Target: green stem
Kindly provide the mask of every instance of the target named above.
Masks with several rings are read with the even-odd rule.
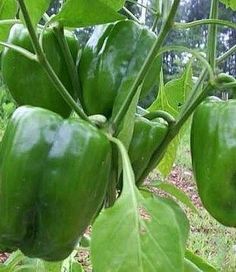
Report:
[[[41,30],[40,33],[38,40],[41,48],[43,48],[43,38],[44,34],[46,31],[50,24],[50,22],[49,21],[45,22],[46,23],[42,26],[43,27],[39,29]]]
[[[62,26],[58,25],[56,26],[58,27],[54,27],[54,31],[55,33],[64,57],[69,74],[72,84],[73,89],[75,94],[77,94],[81,93],[81,88],[77,72],[75,64],[73,58],[71,54],[70,49],[64,35],[64,29]]]
[[[219,57],[218,57],[216,61],[218,65],[219,64],[223,62],[230,56],[236,52],[236,45],[235,45],[227,51]]]
[[[127,97],[116,116],[114,117],[113,121],[113,125],[116,129],[117,128],[125,115],[128,109],[131,102],[137,91],[139,86],[142,82],[149,68],[152,64],[157,54],[161,47],[169,32],[172,28],[175,15],[177,11],[178,7],[180,3],[180,0],[174,0],[174,2],[171,8],[169,15],[160,32],[157,39],[152,48],[148,56],[137,77],[131,88]]]
[[[156,14],[156,16],[151,29],[154,33],[156,29],[157,28],[157,24],[158,24],[160,18],[160,14]]]
[[[173,125],[176,121],[174,117],[169,113],[162,110],[158,110],[153,112],[149,112],[146,114],[142,116],[149,120],[152,120],[157,118],[161,118],[165,120],[169,125]]]
[[[29,51],[21,47],[10,43],[5,42],[1,42],[0,40],[0,45],[1,45],[8,48],[13,50],[19,53],[30,60],[38,62],[37,56]]]
[[[134,20],[136,22],[140,24],[141,24],[141,23],[136,16],[125,7],[123,7],[122,9],[129,17],[130,15],[130,18]]]
[[[24,0],[18,0],[19,5],[21,9],[26,25],[30,35],[33,47],[37,56],[39,62],[57,89],[60,94],[64,99],[67,104],[83,119],[91,123],[89,119],[80,108],[66,89],[54,71],[47,59],[42,49],[38,40],[37,35],[35,31],[24,2]]]
[[[186,29],[190,28],[207,24],[219,25],[231,28],[236,29],[236,25],[235,23],[224,20],[216,19],[200,19],[202,20],[197,20],[192,22],[184,23],[177,23],[177,21],[174,25],[174,28],[177,29]]]
[[[0,25],[12,25],[17,23],[21,23],[21,21],[17,19],[9,19],[5,20],[0,20]]]
[[[221,85],[217,86],[218,89],[229,89],[236,88],[236,81],[234,82],[228,83]]]
[[[197,106],[198,105],[202,102],[207,95],[208,93],[213,87],[212,85],[208,84],[203,90],[196,100],[194,102],[188,109],[185,113],[174,125],[170,127],[168,132],[165,138],[162,143],[159,147],[155,152],[150,160],[148,165],[137,184],[141,184],[142,182],[147,176],[156,166],[161,160],[166,150],[166,149],[172,140],[176,137],[183,125],[191,115]]]
[[[46,24],[50,19],[50,16],[46,13],[44,13],[43,16],[43,18]]]
[[[213,71],[215,72],[216,62],[216,55],[217,37],[217,25],[213,24],[209,26],[208,31],[208,62],[209,62],[211,66]],[[217,19],[218,17],[218,8],[219,4],[218,0],[212,0],[211,4],[210,19]]]

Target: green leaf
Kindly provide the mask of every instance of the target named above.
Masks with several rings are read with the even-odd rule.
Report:
[[[33,24],[36,25],[38,24],[43,15],[47,10],[48,9],[51,2],[51,0],[40,0],[34,1],[30,0],[26,0],[24,1],[26,6],[27,10],[28,11]],[[22,18],[22,14],[20,17]]]
[[[163,198],[155,196],[155,198],[159,199],[166,204],[174,211],[175,217],[176,220],[178,224],[183,245],[186,245],[190,229],[190,227],[188,219],[186,215],[179,205],[173,200],[170,198],[163,197]],[[185,246],[184,247],[185,249]]]
[[[132,101],[121,125],[122,125],[122,127],[117,137],[124,145],[126,148],[128,150],[130,143],[131,142],[134,128],[135,115],[138,102],[141,90],[141,87],[140,87],[137,92]]]
[[[165,182],[160,182],[151,186],[162,190],[167,193],[173,196],[178,200],[182,202],[184,204],[194,212],[198,214],[198,211],[190,199],[184,192],[173,185],[169,183]]]
[[[172,140],[168,146],[168,147],[163,158],[159,164],[157,168],[165,178],[166,177],[170,174],[171,171],[176,158],[178,148],[180,141],[179,137],[177,136]]]
[[[189,260],[187,259],[185,259],[184,262],[184,272],[203,272],[203,271],[199,269],[196,265]]]
[[[168,112],[175,117],[178,116],[182,106],[186,100],[187,97],[192,88],[192,72],[191,63],[190,63],[185,70],[183,74],[180,78],[174,79],[170,81],[164,86],[163,85],[163,78],[162,81],[161,79],[162,83],[156,102],[155,100],[152,105],[149,107],[149,111],[164,110]]]
[[[0,0],[0,20],[13,19],[15,18],[17,11],[17,5],[15,0]],[[0,25],[0,41],[6,41],[11,26],[7,25]],[[3,48],[4,47],[0,46],[0,53]]]
[[[112,207],[102,211],[94,224],[92,233],[91,250],[92,263],[95,271],[100,272],[108,271],[125,272],[130,271],[141,272],[145,271],[152,272],[160,271],[165,272],[179,272],[183,271],[184,265],[184,257],[186,237],[184,238],[175,210],[166,202],[159,198],[143,198],[135,185],[134,176],[128,156],[127,152],[122,143],[116,139],[111,140],[118,145],[122,157],[123,167],[123,189],[120,197]]]
[[[200,270],[200,271],[205,272],[217,272],[217,269],[211,265],[206,261],[189,250],[187,250],[185,254],[186,259],[187,259],[197,266]]]
[[[177,117],[181,109],[181,108],[190,92],[193,84],[192,79],[192,74],[191,61],[181,77],[170,81],[165,85],[163,81],[163,73],[161,73],[160,82],[160,86],[158,96],[157,98],[149,108],[149,112],[160,110],[166,111],[175,117]],[[158,166],[159,171],[165,176],[169,174],[171,170],[176,157],[177,151],[181,136],[181,132],[183,132],[186,127],[185,125],[179,134],[172,141],[169,145],[165,154],[162,160]]]
[[[125,116],[121,124],[120,132],[119,133],[117,137],[124,145],[127,150],[129,149],[129,146],[131,142],[133,134],[135,121],[135,115],[142,87],[140,87],[137,92],[133,99]],[[122,165],[120,156],[117,157],[119,157],[118,164],[118,173],[117,171],[118,178],[118,180],[122,171]]]
[[[117,11],[121,9],[124,5],[125,4],[125,0],[101,0],[101,2],[102,2],[113,9]]]
[[[54,263],[50,262],[43,262],[44,264],[44,268],[45,272],[57,272],[64,271],[60,268],[62,267],[62,262],[58,262]]]
[[[95,0],[69,0],[64,3],[60,12],[54,17],[53,17],[52,21],[56,21],[60,22],[63,26],[68,27],[74,28],[79,27],[93,26],[94,25],[107,23],[119,20],[126,18],[118,14],[115,10],[111,8],[113,1],[109,1],[111,6],[106,5],[103,1],[99,0],[93,1]],[[97,12],[101,10],[103,12]]]
[[[185,244],[186,244],[190,228],[188,219],[186,215],[182,209],[180,207],[173,199],[165,197],[163,198],[159,197],[154,193],[144,187],[140,189],[140,191],[144,197],[145,198],[157,198],[171,207],[175,214],[176,219],[179,225],[180,231],[182,238],[182,243]]]
[[[83,268],[82,268],[81,264],[74,262],[73,262],[71,271],[68,272],[84,272]]]
[[[6,267],[5,268],[4,264],[1,263],[0,266],[0,272],[7,272]]]
[[[219,0],[224,4],[225,4],[227,8],[229,7],[233,10],[235,11],[236,9],[236,0]]]

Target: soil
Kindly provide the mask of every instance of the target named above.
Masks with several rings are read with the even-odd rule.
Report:
[[[185,169],[181,167],[177,166],[175,166],[172,171],[169,178],[170,183],[171,183],[177,187],[185,192],[192,201],[195,206],[198,207],[202,207],[202,205],[199,197],[197,191],[196,183],[194,181],[193,175],[191,170]]]

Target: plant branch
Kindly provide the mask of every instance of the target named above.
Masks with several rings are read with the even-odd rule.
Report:
[[[159,34],[157,39],[154,44],[150,52],[137,77],[130,90],[126,99],[121,107],[119,111],[112,121],[113,121],[113,125],[116,129],[118,127],[128,109],[131,102],[136,93],[139,86],[142,82],[149,68],[152,64],[157,54],[161,47],[169,32],[172,28],[175,15],[177,11],[178,7],[180,3],[180,0],[175,0],[172,6],[169,14],[167,19],[164,24]]]
[[[76,103],[73,98],[66,89],[54,71],[47,59],[42,49],[38,40],[37,35],[34,28],[25,5],[24,0],[18,0],[19,5],[21,9],[26,25],[30,35],[33,46],[39,62],[57,89],[60,94],[64,99],[67,104],[83,119],[91,123],[89,119]]]
[[[151,29],[154,33],[156,29],[159,21],[160,19],[160,14],[158,14],[160,13],[156,14],[156,16]]]
[[[219,64],[222,63],[224,61],[230,56],[236,52],[236,45],[235,45],[227,51],[219,57],[218,57],[216,61],[218,65]]]
[[[235,23],[224,20],[216,19],[203,19],[201,20],[197,20],[192,22],[184,23],[180,23],[176,22],[174,25],[174,28],[177,29],[186,29],[190,28],[207,24],[220,25],[222,26],[231,28],[236,29],[236,25]]]
[[[8,19],[4,20],[0,20],[0,25],[12,25],[17,23],[21,23],[21,21],[17,19]]]
[[[229,89],[234,88],[232,89],[236,88],[236,79],[235,82],[226,83],[221,85],[217,85],[217,88],[220,89]]]
[[[0,42],[0,46],[1,45],[8,48],[13,50],[17,52],[27,58],[33,61],[39,62],[38,61],[37,56],[29,51],[21,47],[10,43],[4,42]]]
[[[123,7],[122,10],[136,22],[140,24],[141,24],[141,23],[136,16],[125,7]]]
[[[213,71],[215,72],[216,62],[216,55],[217,37],[217,25],[213,24],[209,26],[208,31],[208,62],[209,62],[211,66]],[[211,3],[210,19],[217,19],[218,17],[218,7],[219,3],[218,0],[212,0]]]

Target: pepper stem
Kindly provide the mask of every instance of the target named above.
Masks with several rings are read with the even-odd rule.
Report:
[[[78,76],[75,65],[74,66],[74,61],[72,56],[67,42],[64,35],[64,28],[58,24],[57,26],[53,28],[58,41],[60,47],[64,56],[64,58],[66,62],[67,69],[69,73],[70,78],[72,83],[73,89],[75,94],[77,94],[81,93],[81,88]]]

